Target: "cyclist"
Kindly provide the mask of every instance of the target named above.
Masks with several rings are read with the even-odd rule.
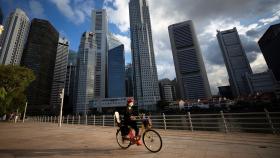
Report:
[[[138,116],[137,112],[138,111],[133,109],[134,107],[134,100],[131,98],[130,97],[127,101],[127,105],[126,110],[124,116],[124,125],[126,126],[130,126],[131,128],[135,130],[135,135],[137,139],[137,140],[136,144],[138,145],[142,145],[141,140],[140,141],[141,136],[139,134],[139,128],[137,127],[136,116]]]

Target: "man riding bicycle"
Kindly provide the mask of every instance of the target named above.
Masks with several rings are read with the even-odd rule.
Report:
[[[139,134],[139,128],[137,127],[136,116],[138,116],[137,111],[133,109],[134,107],[134,100],[131,98],[130,97],[127,101],[127,105],[126,110],[124,114],[124,124],[125,126],[129,126],[133,129],[135,130],[135,135],[137,139],[136,145],[140,145],[142,144],[141,141],[140,137],[142,137]]]

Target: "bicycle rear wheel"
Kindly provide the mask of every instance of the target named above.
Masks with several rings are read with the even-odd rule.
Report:
[[[118,129],[116,135],[116,139],[119,146],[123,149],[127,149],[131,144],[130,140],[126,138],[123,137],[121,133],[121,131],[122,130]]]
[[[154,131],[156,130],[149,129],[147,130],[143,133],[143,135],[142,139],[145,146],[148,150],[155,153],[155,152],[159,152],[161,150],[162,146],[162,141],[161,137],[158,132]]]

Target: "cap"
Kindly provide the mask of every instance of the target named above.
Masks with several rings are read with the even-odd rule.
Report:
[[[128,98],[127,100],[127,104],[132,103],[130,102],[134,102],[134,99],[132,98]]]

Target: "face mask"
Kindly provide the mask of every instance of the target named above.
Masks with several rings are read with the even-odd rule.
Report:
[[[130,108],[131,107],[133,106],[133,102],[131,102],[128,104]]]

